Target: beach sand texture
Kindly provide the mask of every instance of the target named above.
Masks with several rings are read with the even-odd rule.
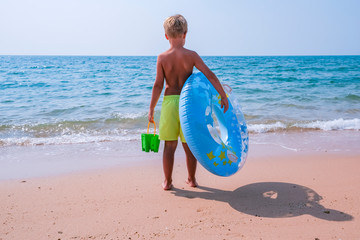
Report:
[[[160,185],[163,179],[161,155],[155,160],[138,162],[131,165],[43,178],[35,178],[0,181],[0,240],[17,239],[321,239],[360,239],[360,191],[359,156],[355,154],[319,152],[290,152],[275,146],[263,146],[259,145],[252,148],[248,161],[240,172],[228,178],[214,176],[199,165],[197,175],[200,186],[196,189],[185,185],[186,171],[184,155],[180,147],[176,156],[174,171],[174,188],[170,191],[163,191]]]

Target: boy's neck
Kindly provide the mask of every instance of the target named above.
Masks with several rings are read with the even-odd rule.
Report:
[[[183,48],[183,47],[185,43],[185,37],[178,37],[176,38],[169,38],[170,48]]]

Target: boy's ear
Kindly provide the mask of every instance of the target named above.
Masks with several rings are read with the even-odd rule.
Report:
[[[165,38],[168,40],[169,40],[168,36],[166,35],[168,34],[165,34]]]

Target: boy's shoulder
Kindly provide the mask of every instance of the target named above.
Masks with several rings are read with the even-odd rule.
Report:
[[[179,55],[183,57],[190,58],[195,58],[199,56],[195,51],[184,48],[180,49],[173,50],[175,49],[170,49],[158,55],[158,59],[159,61],[169,59],[167,58],[171,58],[175,55],[179,56]]]

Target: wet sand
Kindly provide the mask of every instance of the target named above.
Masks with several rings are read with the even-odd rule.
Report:
[[[181,149],[176,156],[174,171],[174,188],[170,191],[163,191],[160,185],[163,179],[161,155],[142,155],[145,159],[139,159],[133,164],[48,177],[28,178],[0,181],[0,239],[176,239],[360,239],[360,211],[360,173],[360,155],[346,152],[335,153],[308,151],[297,152],[270,145],[257,145],[252,148],[247,162],[242,170],[233,176],[226,178],[214,176],[199,165],[197,176],[200,186],[194,189],[185,184],[186,174],[185,160]]]

